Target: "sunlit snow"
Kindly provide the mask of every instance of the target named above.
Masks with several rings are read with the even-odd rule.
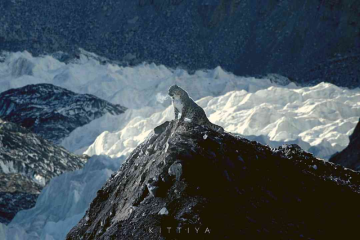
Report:
[[[244,90],[230,92],[218,97],[209,96],[196,101],[200,106],[204,108],[210,120],[214,123],[224,127],[226,131],[246,136],[263,136],[266,140],[260,142],[272,142],[279,146],[285,142],[297,143],[306,150],[313,152],[317,157],[326,158],[346,147],[349,141],[348,137],[352,132],[358,121],[360,114],[360,91],[343,89],[327,83],[322,83],[316,86],[297,89],[278,87],[271,87],[251,93]],[[124,126],[119,127],[118,131],[108,132],[99,135],[91,146],[84,152],[89,155],[102,154],[114,156],[128,155],[139,143],[143,141],[153,128],[163,122],[174,118],[173,108],[170,106],[163,111],[155,113],[148,117],[136,116]],[[125,122],[126,114],[125,115],[113,117],[111,122]],[[75,132],[86,132],[80,128]],[[104,124],[101,118],[96,122]],[[320,94],[314,96],[313,91]],[[330,91],[334,95],[326,95]],[[320,110],[317,105],[321,105]]]
[[[360,89],[350,90],[325,83],[310,87],[301,88],[279,76],[272,75],[265,78],[239,77],[225,71],[218,67],[212,70],[200,70],[191,74],[183,69],[170,69],[162,65],[144,64],[133,67],[121,67],[115,64],[101,64],[94,58],[85,55],[67,64],[60,62],[51,56],[33,57],[29,52],[5,53],[0,66],[0,91],[33,83],[51,83],[81,93],[90,93],[113,103],[117,103],[129,108],[126,113],[118,116],[107,115],[73,131],[61,144],[71,152],[91,154],[104,154],[114,157],[128,154],[151,133],[153,128],[163,122],[174,118],[171,102],[167,95],[167,89],[175,83],[188,91],[190,96],[204,108],[211,121],[224,127],[226,131],[243,135],[270,145],[280,145],[286,142],[297,143],[306,150],[313,152],[318,157],[327,158],[332,154],[343,149],[349,142],[348,137],[352,132],[360,114]]]

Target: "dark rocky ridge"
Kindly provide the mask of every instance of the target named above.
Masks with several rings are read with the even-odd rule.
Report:
[[[112,104],[95,96],[88,94],[78,94],[63,88],[49,84],[37,84],[35,85],[28,85],[24,87],[15,89],[11,89],[0,94],[0,118],[20,125],[29,129],[42,137],[55,143],[59,143],[62,139],[70,134],[73,130],[90,122],[95,119],[100,117],[108,113],[115,115],[123,113],[126,108],[116,104]]]
[[[0,5],[0,50],[18,51],[27,50],[35,54],[50,53],[61,51],[67,52],[70,56],[60,55],[63,60],[77,55],[79,47],[119,62],[134,64],[145,61],[175,67],[182,67],[192,70],[219,66],[238,75],[250,75],[276,73],[292,78],[300,82],[313,83],[321,81],[328,81],[340,86],[359,87],[360,79],[360,6],[357,0],[334,0],[330,1],[318,0],[198,0],[125,0],[121,1],[103,0],[76,1],[72,0],[55,0],[51,1],[39,0],[1,0]]]
[[[357,171],[360,171],[360,120],[359,122],[355,128],[354,131],[350,137],[350,142],[348,146],[342,151],[339,153],[335,154],[331,157],[329,161],[338,164],[342,165],[345,167],[353,169]]]
[[[22,210],[31,208],[35,206],[37,198],[38,198],[38,194],[33,194],[25,192],[0,192],[0,200],[1,198],[0,205],[0,223],[8,224],[14,218],[17,213],[18,212]]]
[[[15,173],[11,174],[6,174],[2,173],[0,176],[0,223],[4,223],[7,224],[15,217],[16,213],[24,209],[28,209],[35,206],[36,200],[42,188],[42,186],[32,180],[24,175]]]
[[[180,123],[173,121],[165,123],[154,129],[154,134],[134,150],[118,172],[112,176],[98,193],[84,217],[67,235],[67,239],[301,239],[346,239],[358,235],[357,227],[360,222],[360,174],[337,165],[316,159],[310,154],[303,151],[296,145],[285,146],[274,149],[226,133],[221,134],[191,123]],[[177,227],[183,228],[179,234]],[[197,235],[195,227],[200,230]]]
[[[34,206],[37,197],[41,190],[50,179],[63,173],[68,171],[72,171],[81,168],[87,160],[88,156],[77,156],[68,152],[64,148],[54,145],[48,141],[43,139],[30,131],[13,123],[7,122],[0,119],[0,212],[0,221],[7,224],[15,215],[20,210],[30,208]]]

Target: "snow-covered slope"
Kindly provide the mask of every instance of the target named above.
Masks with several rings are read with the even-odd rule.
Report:
[[[328,158],[334,153],[346,147],[348,143],[348,137],[352,132],[357,123],[360,112],[360,91],[343,89],[327,83],[323,83],[316,86],[294,89],[274,86],[254,92],[249,92],[245,90],[229,92],[219,97],[205,97],[196,102],[204,108],[210,120],[216,124],[223,126],[227,131],[249,137],[274,147],[286,143],[297,143],[305,149],[322,158]],[[128,155],[150,133],[153,128],[163,122],[174,118],[173,110],[171,106],[165,110],[154,114],[149,117],[138,116],[131,119],[126,126],[120,125],[117,132],[104,131],[84,153],[91,155],[102,154],[114,156]],[[120,122],[125,122],[126,114],[115,118]],[[98,119],[98,125],[104,125],[107,119]],[[74,134],[81,132],[79,128]],[[113,118],[110,122],[117,122]]]
[[[148,64],[143,64],[133,67],[122,67],[108,63],[109,64],[100,64],[95,55],[81,55],[79,59],[67,64],[61,62],[50,56],[38,57],[33,57],[29,52],[18,52],[16,53],[4,53],[2,63],[0,60],[0,92],[13,88],[18,88],[29,84],[44,83],[48,83],[65,88],[78,93],[85,93],[92,94],[107,101],[127,107],[131,109],[138,109],[146,106],[150,106],[158,108],[168,106],[169,100],[166,101],[165,96],[168,88],[175,83],[181,83],[194,99],[198,99],[207,96],[218,96],[230,91],[244,89],[251,92],[274,85],[270,78],[266,79],[262,79],[239,77],[224,71],[219,67],[212,70],[200,70],[190,74],[185,70],[179,69],[173,70],[162,65]]]
[[[21,174],[27,177],[41,186],[45,186],[50,179],[63,173],[63,172],[70,171],[83,167],[88,157],[84,156],[78,156],[70,153],[63,148],[55,145],[24,128],[16,125],[16,124],[4,121],[0,119],[0,173],[7,174]]]
[[[4,54],[0,67],[0,91],[6,90],[12,87],[19,87],[31,83],[49,83],[66,88],[79,93],[89,93],[109,101],[129,108],[126,113],[119,116],[106,115],[74,130],[60,145],[75,153],[106,154],[113,156],[126,155],[146,137],[153,127],[165,120],[173,118],[172,110],[168,108],[170,100],[167,96],[167,89],[175,83],[188,91],[191,97],[204,107],[211,120],[229,131],[246,136],[255,135],[270,145],[286,142],[298,142],[305,149],[314,153],[319,157],[326,158],[335,152],[343,149],[348,143],[348,137],[355,126],[359,112],[359,89],[349,90],[323,83],[313,87],[300,88],[291,83],[287,79],[274,75],[261,79],[250,77],[238,77],[219,68],[211,70],[199,70],[191,74],[181,69],[172,69],[152,64],[143,64],[133,67],[120,67],[115,64],[101,64],[96,55],[84,54],[78,59],[65,64],[49,56],[35,57],[26,52]]]
[[[136,116],[146,118],[156,112],[162,111],[170,105],[170,99],[166,97],[168,88],[175,83],[181,85],[196,100],[208,96],[220,96],[230,91],[243,89],[249,92],[253,92],[273,86],[280,86],[285,85],[289,88],[296,88],[295,84],[291,83],[285,78],[275,75],[271,75],[265,78],[239,77],[225,71],[219,67],[212,70],[200,70],[191,74],[185,70],[179,69],[171,69],[153,64],[143,64],[133,67],[123,67],[113,64],[100,64],[98,56],[89,53],[80,55],[80,58],[67,64],[61,62],[50,56],[34,57],[29,52],[19,52],[15,53],[4,53],[2,63],[0,60],[0,92],[13,88],[18,88],[29,84],[48,83],[68,89],[77,93],[91,94],[115,104],[119,104],[135,111],[130,112],[119,120],[130,120]],[[87,147],[93,142],[98,135],[105,131],[114,131],[120,128],[109,124],[100,124],[101,121],[95,121],[90,129],[91,133],[84,137],[80,136],[85,128],[77,131],[62,143],[66,148],[73,151]],[[121,126],[128,123],[126,122],[118,122]],[[108,121],[113,118],[107,116]]]
[[[20,88],[8,90],[0,94],[0,118],[20,125],[27,128],[44,138],[53,142],[58,143],[72,131],[77,127],[85,125],[93,120],[102,116],[107,113],[114,115],[123,113],[127,109],[119,105],[115,105],[89,94],[77,94],[66,89],[49,84],[38,84],[34,85],[30,85]]]
[[[92,200],[95,198],[97,192],[111,175],[113,172],[117,171],[120,166],[122,159],[114,159],[104,156],[94,156],[86,163],[83,169],[72,172],[65,173],[52,179],[48,185],[44,188],[39,197],[34,208],[19,212],[10,224],[6,228],[0,229],[0,239],[5,239],[9,240],[16,239],[25,239],[29,240],[36,239],[64,239],[69,230],[83,217]]]
[[[68,152],[64,148],[54,145],[50,142],[41,138],[28,130],[13,123],[7,122],[0,119],[0,221],[6,223],[10,221],[19,210],[30,208],[34,205],[37,196],[42,188],[48,183],[50,179],[63,173],[68,171],[72,171],[83,167],[88,158],[85,156],[77,156]]]

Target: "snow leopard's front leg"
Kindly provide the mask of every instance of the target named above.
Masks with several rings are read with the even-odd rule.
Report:
[[[172,102],[173,104],[174,112],[175,116],[175,120],[179,119],[179,111],[175,104],[174,100],[174,98]]]
[[[175,106],[174,108],[175,118],[176,120],[179,119],[179,111]]]
[[[187,115],[189,114],[187,114],[189,110],[188,106],[183,106],[182,111],[180,114],[179,122],[183,122],[186,120],[184,119],[188,117]]]

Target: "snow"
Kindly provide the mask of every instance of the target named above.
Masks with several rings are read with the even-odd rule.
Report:
[[[108,101],[122,105],[131,109],[137,109],[149,106],[156,108],[163,108],[169,105],[171,99],[167,97],[167,91],[170,86],[176,83],[187,90],[192,98],[197,99],[207,96],[218,96],[235,89],[245,89],[252,92],[274,85],[270,79],[262,79],[238,77],[230,73],[226,72],[219,67],[213,70],[201,70],[197,71],[193,74],[189,74],[186,70],[180,69],[170,69],[162,65],[148,64],[144,63],[134,67],[122,67],[109,63],[104,65],[100,64],[97,60],[86,55],[81,55],[79,60],[66,64],[63,63],[50,56],[33,57],[30,53],[26,52],[8,53],[4,54],[4,60],[0,64],[0,92],[13,88],[21,87],[29,84],[44,83],[49,83],[80,93],[87,93],[92,94]],[[21,64],[17,64],[18,61],[24,62]],[[250,79],[253,84],[248,84]],[[14,72],[18,74],[11,74]]]
[[[326,159],[336,152],[341,150],[347,146],[349,142],[348,138],[357,124],[360,113],[360,91],[340,88],[328,83],[322,83],[314,87],[296,88],[286,88],[279,86],[274,86],[254,92],[248,92],[244,90],[232,91],[218,97],[208,96],[196,101],[205,111],[210,121],[225,128],[226,131],[248,137],[273,147],[280,146],[285,143],[296,143],[306,150],[313,153],[318,157]],[[151,133],[153,128],[165,121],[174,119],[173,107],[169,106],[165,110],[154,113],[150,117],[138,115],[124,125],[123,116],[113,117],[122,123],[117,131],[106,132],[97,137],[94,143],[83,153],[91,155],[103,154],[115,157],[128,154]]]
[[[332,154],[343,149],[349,142],[348,137],[352,132],[360,114],[360,89],[351,90],[337,87],[331,84],[323,83],[310,87],[298,87],[285,78],[274,74],[263,78],[239,77],[225,71],[220,67],[210,70],[199,70],[191,74],[184,69],[171,69],[164,66],[144,63],[133,67],[122,67],[112,63],[100,64],[98,60],[102,58],[90,53],[82,54],[78,60],[65,64],[50,56],[34,57],[29,52],[5,53],[0,66],[0,91],[33,83],[51,83],[81,93],[90,93],[113,103],[117,103],[129,108],[126,113],[118,116],[105,115],[74,131],[60,144],[72,152],[93,155],[104,154],[113,157],[126,156],[151,133],[153,128],[165,121],[174,119],[170,96],[167,96],[167,90],[171,85],[176,84],[185,89],[194,100],[203,107],[212,122],[225,128],[226,131],[238,134],[246,137],[262,139],[264,143],[271,145],[287,143],[297,143],[306,150],[312,152],[318,157],[327,158]]]
[[[192,74],[182,69],[170,69],[161,65],[143,64],[133,67],[121,67],[110,63],[103,65],[96,60],[97,56],[89,53],[81,55],[80,59],[67,64],[61,62],[50,56],[33,57],[29,52],[4,53],[0,66],[0,92],[10,89],[38,83],[50,83],[80,93],[89,93],[114,103],[120,104],[129,108],[125,113],[118,116],[108,114],[74,130],[61,144],[72,152],[83,153],[93,156],[82,170],[66,173],[51,180],[41,193],[35,207],[31,209],[19,212],[12,222],[7,226],[0,224],[0,239],[46,239],[64,239],[67,233],[84,215],[91,201],[110,175],[120,167],[121,160],[115,158],[127,156],[148,136],[153,133],[153,128],[166,121],[174,119],[174,110],[166,91],[174,83],[188,91],[190,96],[202,107],[212,122],[225,128],[226,131],[252,139],[274,147],[287,143],[295,143],[319,157],[326,158],[335,152],[340,151],[347,146],[350,136],[358,121],[360,114],[360,89],[351,90],[337,87],[331,84],[323,83],[310,87],[298,87],[282,76],[272,75],[262,79],[250,77],[239,77],[225,71],[219,67],[212,70],[199,70]],[[0,161],[0,166],[4,172],[11,172],[13,167]],[[34,177],[42,182],[41,175]],[[168,211],[164,207],[161,212]],[[207,139],[206,133],[202,138]],[[94,156],[103,154],[108,156]],[[314,164],[313,169],[318,169]]]
[[[18,172],[16,168],[15,170],[14,163],[13,161],[6,161],[0,160],[0,166],[1,172],[6,173],[4,174],[12,173],[16,173]]]
[[[7,226],[5,224],[1,223],[0,224],[0,239],[6,239],[6,234]]]
[[[34,176],[35,183],[36,182],[42,186],[45,186],[46,184],[46,180],[43,176],[36,174]]]
[[[106,156],[93,156],[86,164],[83,169],[72,172],[65,173],[52,179],[48,185],[44,188],[39,197],[34,208],[19,212],[7,227],[0,226],[0,239],[5,239],[5,234],[7,240],[24,239],[30,240],[33,239],[63,239],[73,226],[75,226],[84,215],[91,202],[95,197],[97,192],[103,185],[113,172],[117,171],[120,166],[122,159],[112,159]]]

